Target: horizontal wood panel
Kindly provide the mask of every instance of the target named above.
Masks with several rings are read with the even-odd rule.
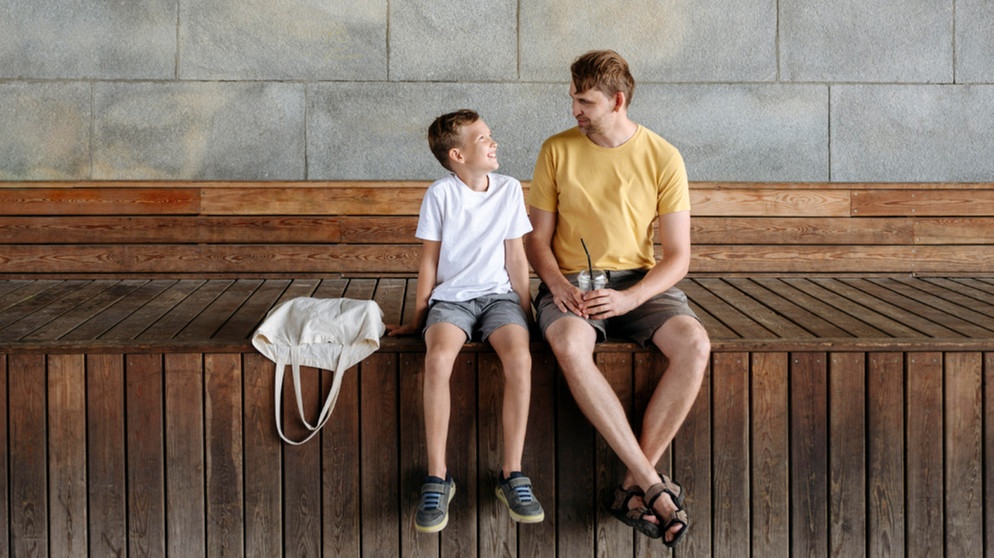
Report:
[[[217,245],[123,245],[81,246],[77,245],[49,246],[13,245],[0,247],[0,264],[4,273],[77,273],[81,274],[172,273],[184,274],[211,273],[409,273],[417,271],[420,246],[378,245]]]
[[[743,216],[844,217],[850,215],[850,192],[845,190],[778,190],[764,188],[745,189],[690,190],[692,216]]]
[[[915,232],[914,221],[907,219],[878,218],[858,219],[843,217],[812,218],[808,217],[711,217],[703,216],[692,218],[692,240],[695,246],[705,244],[862,244],[892,245],[897,244],[913,244]]]
[[[10,245],[0,247],[0,264],[5,274],[209,274],[303,274],[417,273],[420,243],[402,244],[297,244],[245,245],[241,244],[167,245],[123,244],[91,245]],[[695,245],[690,268],[691,273],[896,273],[965,274],[994,269],[994,251],[986,245],[927,246],[812,245]]]
[[[196,214],[200,212],[200,189],[183,189],[166,186],[154,188],[119,189],[97,188],[88,189],[70,188],[10,189],[0,187],[0,214],[13,215],[104,215],[127,214]]]
[[[853,215],[860,216],[994,216],[994,189],[930,190],[898,190],[882,188],[878,190],[853,192],[852,197]]]
[[[279,217],[257,216],[219,217],[129,216],[63,217],[37,216],[33,217],[0,217],[0,244],[166,244],[213,243],[223,244],[298,243],[334,243],[342,241],[338,217]],[[363,228],[362,238],[367,242],[394,242],[400,240],[392,226],[382,234],[377,233],[377,218]],[[361,241],[358,236],[350,242]]]
[[[391,188],[359,187],[347,188],[252,188],[244,189],[234,188],[203,190],[203,213],[209,215],[256,215],[260,214],[279,215],[418,215],[425,189],[417,186]]]
[[[946,218],[914,218],[914,236],[916,244],[994,244],[994,218],[961,218],[950,217]]]

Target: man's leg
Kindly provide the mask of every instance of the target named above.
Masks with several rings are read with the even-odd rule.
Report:
[[[596,338],[596,331],[582,319],[567,316],[557,320],[546,329],[546,338],[554,353],[572,394],[582,412],[626,466],[634,482],[645,489],[661,481],[653,465],[646,457],[635,436],[621,402],[609,383],[595,364],[593,354]]]
[[[710,343],[707,333],[697,320],[684,316],[677,316],[667,321],[653,336],[653,342],[669,360],[668,366],[653,393],[644,412],[640,444],[645,455],[651,463],[656,464],[672,441],[696,400],[710,355]],[[624,481],[631,483],[636,480],[630,473]]]
[[[645,410],[639,446],[649,462],[655,466],[671,443],[695,401],[710,357],[710,343],[706,331],[697,320],[686,316],[677,316],[669,320],[653,334],[653,342],[669,360],[668,366],[656,387]],[[662,517],[668,517],[678,508],[670,496],[664,495],[655,502],[655,510]],[[637,484],[645,490],[649,490],[630,469],[622,483],[626,488]],[[679,533],[681,527],[675,525],[666,536],[670,537]]]

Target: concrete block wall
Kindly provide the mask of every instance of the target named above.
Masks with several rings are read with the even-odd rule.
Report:
[[[480,110],[501,144],[502,172],[528,180],[542,138],[573,125],[567,91],[569,62],[592,48],[613,48],[628,57],[638,84],[630,113],[683,151],[693,181],[994,181],[994,15],[991,0],[529,0],[444,2],[434,0],[130,0],[121,3],[80,0],[0,0],[0,180],[222,180],[433,179],[443,172],[428,152],[424,131],[435,115],[464,106]]]

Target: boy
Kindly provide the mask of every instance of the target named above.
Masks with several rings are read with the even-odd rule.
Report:
[[[493,172],[498,168],[495,143],[485,122],[472,110],[462,110],[440,116],[429,126],[428,139],[432,153],[451,174],[430,185],[422,203],[416,235],[424,244],[419,270],[414,321],[403,326],[387,326],[391,336],[422,332],[427,346],[423,397],[429,472],[422,489],[416,516],[417,531],[431,534],[447,526],[448,506],[456,488],[445,462],[447,432],[451,405],[449,383],[454,363],[464,343],[476,335],[493,346],[502,363],[505,379],[502,415],[504,446],[496,493],[516,522],[533,523],[544,520],[544,511],[532,491],[530,480],[520,472],[530,398],[531,354],[529,349],[531,312],[528,267],[521,237],[532,229],[525,211],[521,182]]]

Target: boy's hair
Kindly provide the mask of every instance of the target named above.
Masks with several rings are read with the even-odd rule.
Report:
[[[461,146],[460,132],[463,127],[474,123],[481,118],[474,110],[462,109],[457,111],[441,115],[435,119],[428,129],[428,141],[430,149],[438,161],[447,169],[451,170],[449,162],[449,152],[452,148]]]
[[[571,66],[572,80],[577,92],[583,92],[595,88],[611,98],[617,92],[624,92],[626,108],[630,103],[635,87],[635,82],[630,72],[627,61],[616,52],[611,50],[589,51],[576,59]]]

